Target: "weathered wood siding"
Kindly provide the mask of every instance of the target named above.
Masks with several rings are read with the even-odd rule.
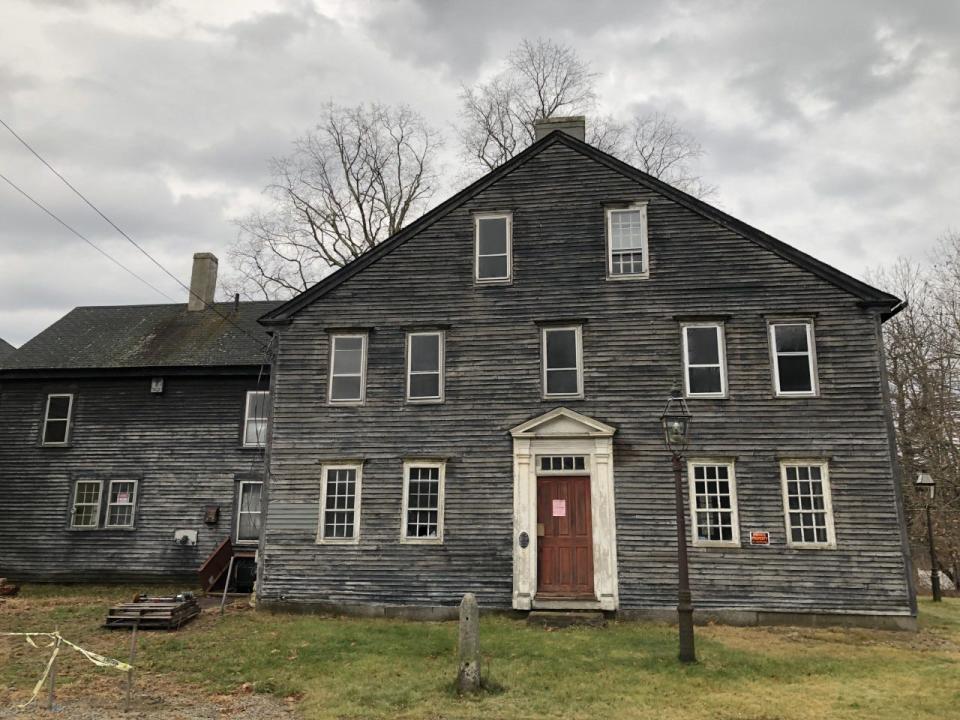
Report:
[[[620,605],[624,608],[668,607],[676,602],[676,551],[671,463],[662,445],[658,418],[671,385],[682,377],[678,315],[725,315],[730,399],[689,401],[695,420],[689,457],[735,457],[742,547],[730,550],[691,548],[692,582],[697,607],[838,612],[909,613],[910,605],[881,389],[876,315],[858,306],[856,297],[560,144],[555,144],[307,309],[282,331],[275,383],[270,501],[261,594],[271,600],[453,605],[469,590],[486,606],[511,606],[513,450],[507,429],[562,404],[618,428],[614,444]],[[836,550],[793,550],[786,546],[778,457],[829,458],[837,541]],[[775,314],[814,316],[821,397],[805,399],[773,397],[766,315]],[[447,457],[444,544],[437,546],[400,544],[403,458]],[[362,515],[357,546],[316,545],[321,461],[363,458]],[[650,279],[637,281],[606,281],[603,203],[649,200]],[[584,400],[541,400],[539,321],[583,318]],[[414,406],[404,402],[404,339],[407,328],[446,325],[446,403]],[[326,402],[330,327],[370,327],[366,405],[331,408]],[[512,210],[514,279],[510,286],[474,286],[472,211]],[[749,547],[749,530],[770,530],[770,547]]]
[[[257,377],[206,377],[166,376],[163,395],[150,394],[150,377],[58,380],[3,380],[0,393],[0,576],[37,581],[69,580],[73,581],[194,580],[197,568],[217,543],[232,533],[235,477],[248,472],[262,473],[262,450],[241,448],[241,431],[246,391],[256,389]],[[104,501],[110,479],[137,479],[139,483],[134,529],[70,529],[73,483],[78,479],[104,479]],[[47,393],[75,393],[70,447],[41,447],[40,439]],[[199,543],[194,547],[179,547],[172,542],[175,529],[197,529]],[[216,525],[203,524],[204,505],[220,505],[220,519]]]

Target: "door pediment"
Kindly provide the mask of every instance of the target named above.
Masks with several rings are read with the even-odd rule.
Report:
[[[515,438],[573,438],[596,437],[612,437],[616,431],[616,428],[564,407],[560,407],[527,421],[511,429],[510,434]]]

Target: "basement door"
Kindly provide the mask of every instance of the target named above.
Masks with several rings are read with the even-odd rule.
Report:
[[[586,476],[550,476],[537,478],[537,512],[538,534],[537,559],[537,595],[547,597],[595,599],[594,584],[590,478]]]

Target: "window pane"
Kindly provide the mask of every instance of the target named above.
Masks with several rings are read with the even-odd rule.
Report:
[[[265,420],[252,420],[247,423],[244,444],[249,445],[264,445],[266,441],[267,424]]]
[[[65,442],[68,422],[65,420],[50,420],[45,424],[44,443],[61,443]]]
[[[434,398],[439,397],[440,392],[439,387],[439,374],[415,374],[410,376],[410,398]]]
[[[547,394],[576,394],[579,390],[577,380],[577,370],[547,370]]]
[[[577,368],[576,344],[576,330],[546,330],[547,368]]]
[[[48,419],[67,419],[69,414],[70,402],[71,398],[67,396],[49,397]]]
[[[269,392],[253,392],[248,394],[248,402],[247,413],[249,419],[260,418],[266,418],[269,398]]]
[[[642,221],[640,211],[632,210],[630,211],[617,211],[611,212],[611,246],[613,250],[640,248],[642,244]]]
[[[361,400],[361,378],[358,376],[340,376],[333,378],[331,396],[333,400]]]
[[[242,513],[240,516],[238,531],[238,540],[243,541],[259,540],[260,530],[260,513]]]
[[[507,271],[507,259],[506,255],[498,255],[500,256],[478,257],[478,278],[483,279],[487,279],[506,278],[508,274]]]
[[[691,394],[704,393],[719,393],[722,391],[720,367],[694,367],[689,369],[689,391]]]
[[[777,358],[779,375],[780,391],[785,392],[808,392],[812,390],[809,363],[809,356],[781,356]]]
[[[808,350],[807,343],[807,328],[806,324],[791,324],[787,325],[775,325],[776,348],[777,352],[805,352]]]
[[[335,342],[334,359],[334,374],[360,374],[362,365],[362,348],[358,346],[362,340],[350,338],[351,339],[339,339]],[[347,343],[353,344],[354,340],[358,344],[357,348],[345,347]]]
[[[479,233],[478,238],[478,255],[486,255],[507,254],[507,218],[490,218],[478,220]]]
[[[411,365],[411,371],[439,371],[439,361],[440,339],[439,335],[411,335],[410,341]]]
[[[714,327],[687,327],[686,331],[687,339],[688,363],[692,365],[700,365],[719,364],[718,328]]]
[[[260,508],[261,487],[261,483],[245,483],[242,487],[241,505],[240,508],[242,512],[259,512]]]

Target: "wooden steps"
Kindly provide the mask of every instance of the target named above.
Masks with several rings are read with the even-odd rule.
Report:
[[[118,604],[110,608],[103,628],[128,628],[136,626],[140,629],[156,629],[177,630],[201,613],[201,608],[192,593],[184,593],[174,597],[157,597],[139,596],[134,602]]]

